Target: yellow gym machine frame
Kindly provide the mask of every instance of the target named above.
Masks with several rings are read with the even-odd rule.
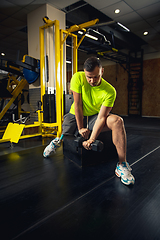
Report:
[[[24,88],[27,83],[28,82],[24,79],[21,79],[21,81],[18,81],[16,77],[9,73],[8,76],[7,90],[11,93],[12,97],[8,103],[3,109],[0,114],[0,121],[4,115],[7,111],[18,96],[21,92],[23,88]],[[14,84],[15,87],[14,90],[10,87]],[[12,84],[11,82],[12,80]]]
[[[56,132],[58,137],[60,137],[62,130],[62,124],[64,112],[63,104],[63,86],[62,81],[63,73],[62,75],[63,69],[63,64],[64,60],[63,51],[64,44],[68,36],[73,38],[73,73],[77,72],[77,61],[78,49],[85,36],[85,33],[77,44],[77,35],[72,33],[81,30],[86,33],[86,28],[95,25],[100,19],[96,19],[79,25],[72,25],[68,30],[59,29],[59,21],[57,20],[52,21],[45,18],[45,24],[39,28],[40,44],[40,73],[41,95],[42,109],[37,109],[38,117],[38,121],[33,124],[27,125],[21,123],[19,128],[17,123],[9,123],[4,134],[2,139],[0,139],[0,143],[7,141],[18,143],[19,139],[23,139],[37,136],[48,137],[53,136],[52,132]],[[44,30],[51,27],[54,27],[55,35],[55,71],[56,93],[56,123],[47,123],[43,122],[43,97],[45,93],[45,66],[44,35]],[[32,128],[34,127],[38,127],[38,133],[20,136],[24,128]],[[20,81],[18,87],[19,85],[19,90],[17,88],[14,94],[15,99],[21,91],[27,82],[24,78],[24,80]],[[8,111],[5,108],[4,111]],[[17,133],[15,137],[15,132]],[[19,131],[16,129],[20,129]],[[13,101],[15,100],[10,100]]]
[[[73,74],[78,71],[77,70],[77,61],[78,49],[85,36],[85,33],[80,40],[78,44],[77,41],[77,35],[76,35],[72,33],[77,31],[82,30],[86,33],[86,28],[95,25],[99,20],[100,19],[96,19],[79,25],[75,25],[71,26],[68,30],[59,29],[59,22],[58,20],[52,21],[48,19],[44,18],[46,23],[44,26],[40,27],[40,69],[41,89],[41,93],[42,109],[41,113],[43,113],[43,106],[44,106],[43,101],[43,96],[45,93],[45,79],[44,75],[45,69],[45,63],[44,59],[45,55],[44,46],[44,29],[46,29],[53,26],[55,27],[55,69],[56,91],[56,117],[57,121],[54,123],[44,123],[43,120],[43,114],[42,114],[41,118],[42,122],[42,136],[49,136],[49,134],[46,134],[43,130],[51,128],[56,128],[54,129],[57,133],[57,137],[61,137],[60,136],[62,132],[62,124],[64,112],[63,111],[64,109],[63,104],[64,106],[63,99],[63,83],[62,85],[63,77],[63,61],[64,63],[63,48],[64,44],[68,36],[73,38]]]

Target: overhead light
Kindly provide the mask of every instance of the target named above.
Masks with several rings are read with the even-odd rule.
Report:
[[[98,38],[91,35],[87,33],[84,35],[92,39],[97,41],[98,39]]]
[[[148,33],[150,32],[146,31],[142,34],[146,36],[147,34],[148,36]]]
[[[126,27],[120,23],[118,22],[116,23],[127,31],[130,32],[130,30]]]
[[[97,40],[100,41],[101,44],[110,44],[110,42],[106,39],[105,35],[101,34],[100,32],[93,29],[89,28],[86,33],[85,35],[92,38],[93,39],[97,41]]]
[[[66,59],[66,63],[71,64],[71,61],[67,60]]]
[[[120,9],[116,9],[114,12],[117,14],[120,13]]]
[[[96,40],[97,42],[98,38],[88,33],[86,33],[85,36],[95,40]],[[78,31],[78,33],[82,35],[84,33],[82,31]],[[89,32],[89,31],[88,30],[88,32]]]
[[[2,51],[1,56],[5,56],[5,52],[4,54]]]
[[[85,36],[97,41],[99,40],[102,44],[105,43],[109,44],[110,46],[110,41],[108,41],[104,35],[97,31],[93,29],[89,28],[85,34],[86,35]],[[82,35],[83,34],[84,34],[82,31],[78,31],[78,33]]]

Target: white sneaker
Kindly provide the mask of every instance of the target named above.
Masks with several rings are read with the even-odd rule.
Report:
[[[115,174],[119,177],[121,178],[121,182],[125,184],[126,185],[134,184],[135,183],[135,179],[133,175],[131,174],[131,170],[132,170],[130,166],[129,167],[129,163],[125,162],[124,162],[121,164],[117,163],[116,169],[115,170]]]
[[[48,146],[44,149],[43,155],[44,157],[48,157],[52,154],[51,153],[55,152],[56,148],[59,147],[60,147],[61,142],[60,138],[56,137],[58,138],[53,139]]]

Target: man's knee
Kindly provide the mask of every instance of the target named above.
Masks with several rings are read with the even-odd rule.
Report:
[[[116,127],[120,128],[124,127],[124,123],[123,118],[117,115],[111,114],[113,115],[110,115],[107,119],[107,124],[108,126],[111,130]]]

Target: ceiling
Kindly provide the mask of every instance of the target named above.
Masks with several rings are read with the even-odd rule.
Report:
[[[160,52],[160,0],[117,0],[88,0],[84,1],[64,0],[9,0],[0,0],[0,52],[6,53],[5,58],[15,60],[21,60],[23,55],[27,53],[27,14],[44,4],[49,4],[56,8],[66,12],[66,26],[68,27],[75,24],[79,24],[98,18],[99,20],[98,25],[94,27],[94,30],[98,31],[105,36],[107,40],[111,43],[110,47],[114,47],[122,51],[127,50],[138,50],[143,47],[144,51],[144,54]],[[90,53],[97,51],[103,51],[108,47],[108,43],[101,43],[85,37],[85,39],[81,45],[81,50]],[[129,29],[131,31],[128,32],[118,25],[117,22],[119,22]],[[114,11],[116,9],[120,9],[120,13],[115,15]],[[149,34],[145,36],[142,33],[147,30]]]

